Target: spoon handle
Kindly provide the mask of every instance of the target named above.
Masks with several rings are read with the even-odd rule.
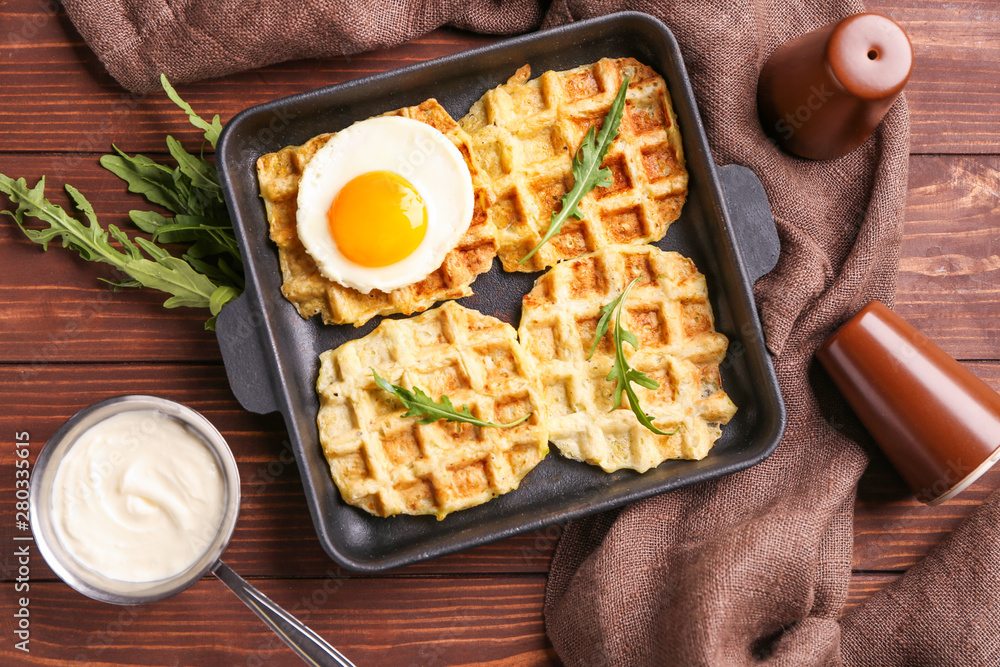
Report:
[[[355,667],[354,664],[312,630],[267,597],[241,577],[220,560],[214,568],[212,573],[231,590],[301,658],[308,664],[320,667]]]

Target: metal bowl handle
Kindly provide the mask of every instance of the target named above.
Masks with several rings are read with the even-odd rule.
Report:
[[[220,560],[212,572],[229,588],[307,664],[319,667],[356,667],[346,657],[312,630],[247,582]]]

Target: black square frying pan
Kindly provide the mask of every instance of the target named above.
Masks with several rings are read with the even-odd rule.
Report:
[[[469,51],[262,104],[239,113],[224,128],[216,162],[246,267],[246,292],[224,308],[218,319],[217,333],[231,387],[243,407],[256,413],[282,412],[319,540],[332,559],[353,570],[376,572],[468,548],[615,507],[650,496],[738,471],[760,462],[774,451],[785,428],[785,410],[751,293],[752,282],[775,266],[779,251],[778,238],[764,190],[755,175],[743,166],[715,166],[677,43],[667,27],[648,15],[629,11],[519,37]],[[375,318],[362,327],[323,325],[318,316],[304,321],[280,293],[281,278],[276,247],[269,241],[267,221],[256,178],[255,160],[261,155],[390,110],[436,98],[457,120],[489,89],[505,82],[521,64],[530,63],[534,75],[595,62],[603,57],[631,56],[649,65],[665,77],[678,118],[690,177],[688,200],[679,219],[656,246],[691,257],[707,279],[718,330],[730,338],[729,352],[721,367],[723,386],[739,409],[708,456],[700,461],[669,461],[641,475],[627,470],[612,473],[561,457],[555,449],[522,481],[520,488],[480,506],[454,513],[440,522],[431,516],[378,518],[341,501],[318,441],[316,418],[319,406],[315,389],[319,353],[369,333],[383,318]],[[473,283],[474,294],[459,303],[505,320],[517,328],[522,297],[540,274],[507,274],[495,259],[493,268]]]

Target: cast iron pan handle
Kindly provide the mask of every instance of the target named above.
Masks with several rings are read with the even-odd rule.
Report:
[[[253,296],[248,289],[237,299],[225,305],[217,317],[216,332],[230,386],[239,403],[250,412],[264,414],[276,411],[278,407],[271,380],[267,372],[268,359],[262,338],[265,327],[252,302]]]
[[[751,170],[743,166],[735,164],[717,168],[733,231],[739,245],[749,279],[752,283],[773,269],[777,262],[780,251],[780,243],[776,227],[765,191],[761,182]]]

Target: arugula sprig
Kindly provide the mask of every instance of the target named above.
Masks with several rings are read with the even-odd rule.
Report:
[[[636,277],[629,283],[618,297],[601,308],[601,317],[598,322],[593,343],[587,358],[592,358],[601,340],[607,333],[612,315],[616,318],[612,336],[615,350],[615,362],[605,380],[616,382],[614,390],[614,410],[620,407],[623,392],[627,395],[631,409],[641,424],[654,433],[660,435],[674,435],[679,429],[669,432],[662,431],[651,422],[655,417],[646,414],[640,405],[633,383],[650,390],[659,388],[659,383],[642,372],[630,366],[624,355],[624,342],[638,350],[639,345],[636,336],[621,325],[621,314],[627,294],[640,278]]]
[[[115,154],[102,156],[100,164],[127,183],[129,191],[143,196],[151,203],[162,206],[175,215],[171,217],[154,212],[133,210],[129,213],[132,222],[140,229],[152,235],[155,242],[189,244],[182,256],[194,268],[220,283],[243,290],[243,266],[215,166],[202,155],[191,155],[173,136],[166,136],[167,149],[178,166],[170,168],[142,155],[130,156],[114,145]],[[190,106],[179,97],[165,76],[161,74],[161,83],[168,96],[187,114],[192,125],[204,131],[205,140],[214,148],[222,128],[218,114],[209,123],[197,115]]]
[[[565,221],[571,216],[577,219],[583,219],[584,215],[578,206],[584,196],[597,187],[606,187],[613,182],[611,171],[601,165],[611,145],[618,135],[624,111],[627,91],[630,78],[625,77],[606,115],[600,133],[593,124],[589,129],[573,160],[572,171],[574,182],[572,189],[563,196],[560,209],[552,214],[546,233],[536,246],[517,263],[524,264],[546,243],[559,232]]]
[[[27,237],[47,250],[49,242],[59,238],[63,246],[76,249],[85,260],[111,264],[130,277],[114,284],[119,287],[148,287],[166,292],[172,296],[163,304],[167,307],[188,306],[209,308],[212,317],[204,325],[213,330],[216,315],[226,303],[238,297],[244,288],[243,266],[215,166],[203,155],[192,155],[170,135],[166,139],[167,148],[177,167],[171,167],[141,155],[130,156],[114,146],[115,154],[103,156],[99,163],[127,183],[128,190],[169,211],[173,217],[150,211],[130,210],[130,219],[141,230],[152,235],[151,241],[138,236],[132,241],[118,228],[110,224],[106,232],[97,221],[92,208],[82,194],[70,185],[65,185],[74,205],[88,222],[88,226],[44,198],[44,176],[34,188],[28,188],[23,179],[14,180],[0,174],[0,188],[17,206],[17,211],[2,211],[12,216]],[[160,81],[169,98],[185,112],[193,125],[204,132],[205,139],[214,149],[222,128],[218,114],[209,122],[198,116],[190,106],[179,97],[164,75]],[[30,230],[24,226],[25,216],[40,219],[49,225],[48,229]],[[176,257],[157,244],[182,244],[181,256]],[[109,235],[124,248],[120,251],[110,244]]]
[[[497,424],[479,419],[473,416],[467,405],[463,405],[461,409],[456,409],[448,395],[442,395],[437,403],[422,390],[418,387],[408,390],[397,385],[392,384],[377,374],[375,370],[371,369],[375,381],[377,386],[397,397],[408,410],[402,417],[420,417],[418,424],[429,424],[442,419],[450,421],[468,423],[479,427],[502,428],[510,428],[518,425],[530,418],[530,412],[519,419],[507,424]]]
[[[186,112],[192,125],[205,131],[205,139],[209,142],[213,149],[216,148],[217,142],[222,130],[222,127],[219,115],[215,115],[211,122],[206,121],[199,116],[176,92],[165,75],[161,73],[160,79],[161,85],[170,99],[179,107]]]
[[[185,262],[145,239],[137,237],[133,242],[117,226],[109,225],[106,232],[99,224],[92,207],[83,194],[70,185],[64,186],[74,205],[87,221],[87,225],[66,213],[63,208],[45,199],[45,178],[41,178],[33,188],[29,188],[23,178],[14,180],[0,173],[0,190],[18,207],[13,211],[0,212],[11,216],[27,237],[47,250],[50,242],[60,240],[63,246],[76,250],[84,260],[107,263],[128,275],[136,284],[165,292],[172,295],[163,305],[168,308],[187,306],[209,308],[214,317],[225,302],[232,298],[231,287],[216,285]],[[25,227],[25,217],[33,217],[47,224],[45,229],[29,229]],[[110,244],[109,236],[122,245],[123,250],[116,249]],[[149,258],[144,257],[141,251],[145,251]]]

